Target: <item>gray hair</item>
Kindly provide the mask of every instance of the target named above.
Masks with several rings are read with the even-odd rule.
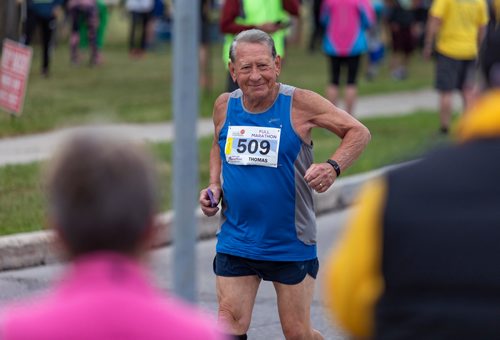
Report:
[[[251,29],[244,31],[240,32],[234,39],[230,47],[229,56],[231,62],[235,63],[235,58],[236,48],[238,43],[253,43],[264,44],[268,46],[273,59],[274,60],[276,58],[277,54],[275,46],[274,41],[270,35],[265,32],[261,30],[255,29]]]
[[[46,175],[46,189],[49,214],[53,218],[58,232],[71,256],[77,256],[96,251],[113,251],[131,255],[137,251],[150,227],[157,210],[156,176],[152,160],[147,153],[136,145],[119,138],[106,136],[102,133],[79,132],[67,141],[47,170]]]

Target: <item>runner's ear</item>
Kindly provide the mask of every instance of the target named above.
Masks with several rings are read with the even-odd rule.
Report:
[[[233,81],[236,82],[236,72],[235,72],[236,70],[234,65],[230,60],[228,64],[230,74]]]
[[[275,65],[276,72],[276,76],[277,78],[280,74],[281,68],[281,57],[278,55],[277,55],[274,61]]]

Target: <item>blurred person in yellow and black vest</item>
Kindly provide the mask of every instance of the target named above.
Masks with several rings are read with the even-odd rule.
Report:
[[[491,70],[484,74],[489,86],[458,123],[455,143],[432,152],[416,162],[392,171],[366,185],[352,214],[343,237],[331,256],[326,268],[324,291],[329,309],[340,325],[352,335],[377,339],[500,339],[498,320],[500,313],[500,270],[498,265],[500,234],[500,157],[500,80],[499,76],[500,58],[483,59],[482,70]]]

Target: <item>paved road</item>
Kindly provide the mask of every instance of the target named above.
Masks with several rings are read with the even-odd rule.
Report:
[[[0,272],[0,304],[31,295],[44,290],[59,274],[64,266],[61,265],[52,265],[19,270]],[[249,339],[283,339],[276,308],[274,289],[271,283],[263,282],[258,294],[251,327],[249,334]],[[215,283],[212,271],[212,262],[215,246],[215,239],[198,242],[197,247],[197,265],[199,296],[199,302],[202,307],[212,312],[216,311]],[[318,218],[318,251],[321,264],[327,252],[338,237],[350,209],[323,215]],[[152,268],[159,286],[163,289],[168,289],[172,288],[171,271],[172,247],[166,247],[152,252]],[[329,322],[325,316],[322,305],[320,290],[316,289],[312,310],[313,325],[325,335],[325,339],[343,339],[342,333]],[[320,265],[319,282],[321,282],[322,274],[322,268]]]

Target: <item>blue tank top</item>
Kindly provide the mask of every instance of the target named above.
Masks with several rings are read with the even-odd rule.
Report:
[[[312,146],[304,143],[295,131],[291,122],[292,97],[295,88],[287,85],[280,84],[280,91],[273,105],[263,112],[248,112],[243,105],[241,89],[234,91],[229,97],[225,122],[220,132],[218,140],[222,165],[222,223],[217,235],[217,252],[258,260],[279,261],[302,261],[316,258],[316,224],[312,191],[303,178],[305,172],[313,162]],[[242,166],[239,151],[245,151],[250,164]],[[274,162],[272,158],[266,158],[276,150],[277,160],[275,166],[268,166]],[[263,132],[249,136],[248,130]],[[264,133],[269,133],[271,138],[267,141]]]

